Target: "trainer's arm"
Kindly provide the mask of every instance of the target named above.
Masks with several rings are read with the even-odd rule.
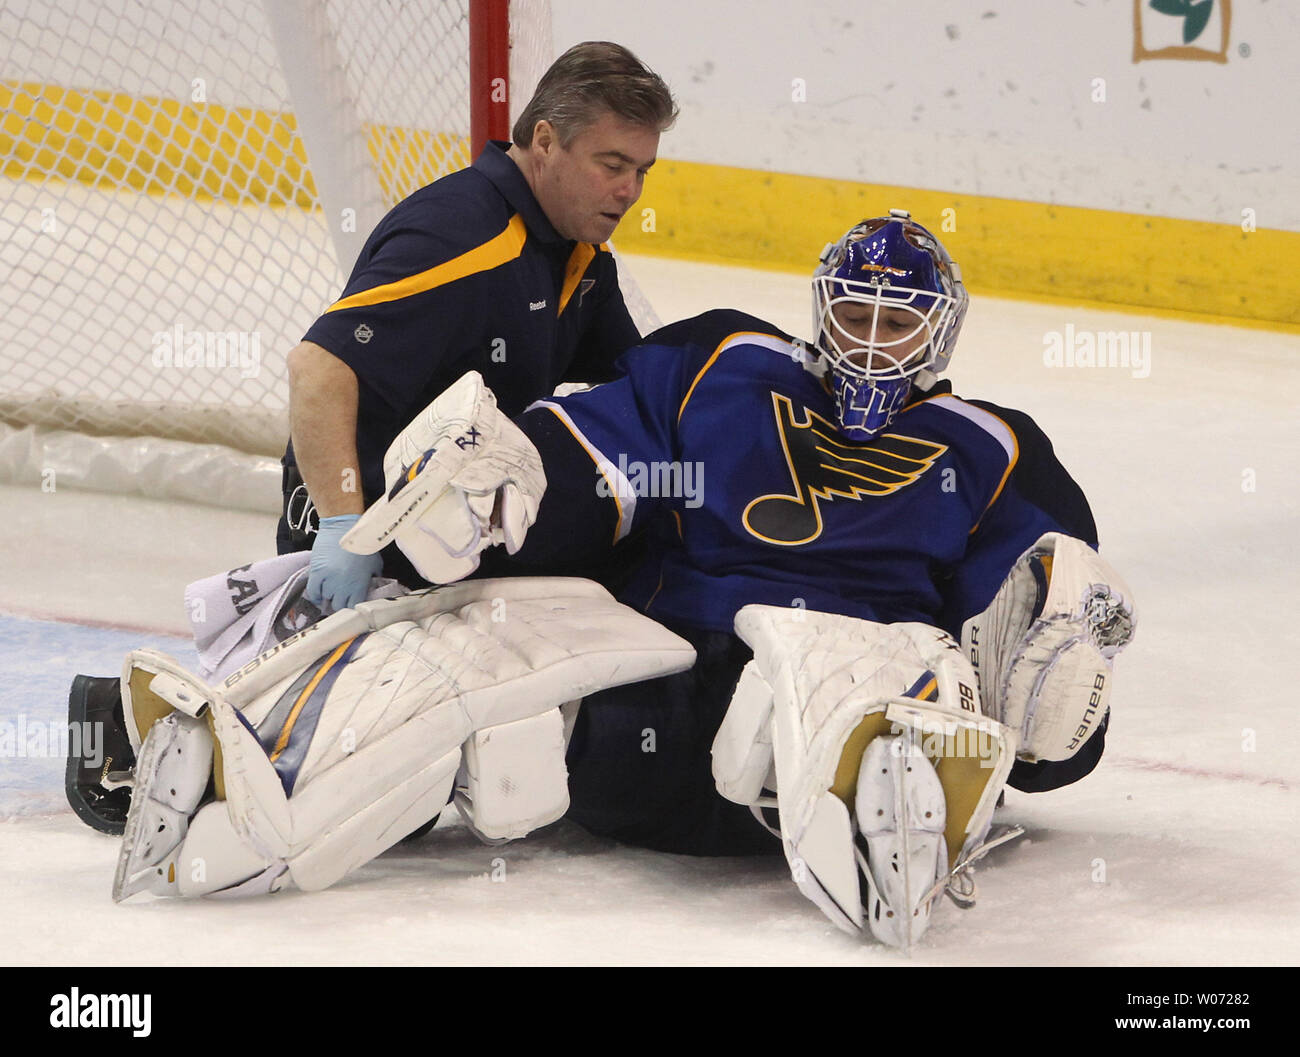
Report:
[[[304,340],[290,352],[288,359],[290,394],[290,420],[293,449],[298,468],[321,518],[364,512],[364,499],[361,489],[359,460],[356,447],[356,426],[358,403],[358,382],[352,369],[321,346]]]

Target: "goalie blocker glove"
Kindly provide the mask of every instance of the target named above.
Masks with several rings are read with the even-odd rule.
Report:
[[[547,483],[540,456],[531,441],[497,408],[495,398],[478,373],[471,370],[442,393],[397,436],[385,454],[384,469],[387,494],[371,506],[341,540],[343,548],[357,554],[371,554],[394,542],[424,578],[434,584],[457,582],[477,569],[483,549],[502,543],[512,555],[519,550],[529,527],[533,524]]]
[[[1131,591],[1107,561],[1080,540],[1058,533],[1046,533],[1020,557],[986,610],[964,622],[961,647],[976,671],[986,714],[1019,732],[1018,758],[1029,762],[1068,760],[1076,755],[1101,726],[1108,709],[1114,659],[1133,638],[1137,618]]]

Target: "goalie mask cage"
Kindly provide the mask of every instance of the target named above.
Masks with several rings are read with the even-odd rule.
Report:
[[[0,11],[0,164],[0,312],[7,329],[0,351],[0,480],[32,482],[55,471],[61,484],[278,509],[278,458],[288,434],[286,357],[315,318],[338,296],[366,236],[388,208],[423,185],[471,162],[476,139],[503,138],[554,55],[546,0],[155,0],[8,0]],[[633,286],[627,300],[643,330],[655,319]]]

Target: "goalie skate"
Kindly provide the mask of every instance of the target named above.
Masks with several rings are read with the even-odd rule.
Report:
[[[176,894],[176,871],[175,862],[196,809],[208,785],[213,763],[213,744],[207,721],[173,713],[155,723],[144,741],[136,767],[136,784],[127,820],[113,886],[113,898],[116,903],[142,890],[161,894]]]
[[[934,883],[947,872],[948,854],[945,837],[946,807],[944,791],[933,765],[906,736],[874,738],[863,755],[855,799],[855,811],[858,831],[855,852],[866,887],[866,907],[869,929],[879,941],[908,950],[928,927],[931,907],[938,893]]]
[[[65,792],[70,805],[80,820],[96,830],[113,835],[122,835],[130,804],[132,775],[135,758],[122,718],[120,681],[118,677],[99,677],[76,675],[70,689],[68,703],[68,728],[87,732],[95,728],[102,751],[94,762],[83,754],[69,753],[65,770]]]

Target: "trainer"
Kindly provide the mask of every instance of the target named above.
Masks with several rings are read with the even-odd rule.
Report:
[[[354,555],[339,546],[343,534],[384,490],[383,459],[388,445],[420,409],[467,370],[480,371],[505,415],[517,415],[564,380],[609,380],[616,357],[641,339],[621,296],[614,259],[605,243],[642,192],[644,177],[656,158],[660,134],[672,126],[678,111],[667,84],[624,48],[609,42],[588,42],[571,47],[549,68],[513,129],[513,144],[491,141],[471,167],[439,179],[396,205],[369,235],[340,299],[324,312],[289,355],[291,439],[283,459],[284,510],[276,533],[279,553],[312,548],[307,598],[329,611],[363,601],[371,576],[382,572],[414,587],[424,583],[396,547],[378,555]]]

